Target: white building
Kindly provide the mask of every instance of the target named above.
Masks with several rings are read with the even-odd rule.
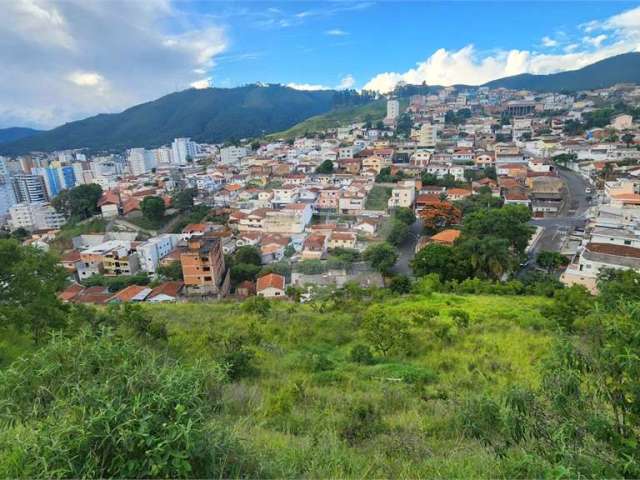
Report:
[[[127,160],[129,164],[129,169],[132,175],[136,176],[146,174],[156,167],[156,159],[154,154],[144,148],[133,148],[128,151]]]
[[[184,165],[188,163],[188,159],[194,160],[198,152],[197,144],[189,139],[191,138],[175,138],[172,144],[172,153],[171,158],[173,163],[177,165]]]
[[[154,157],[155,155],[156,165],[170,165],[172,162],[172,149],[167,147],[161,147],[153,150]]]
[[[430,123],[424,123],[421,127],[419,137],[419,146],[424,147],[433,147],[436,145],[437,135],[437,131],[435,126]]]
[[[15,195],[12,184],[9,171],[6,164],[6,160],[4,157],[0,157],[0,216],[3,217],[9,213],[9,209],[16,203]]]
[[[140,264],[140,268],[144,271],[151,273],[156,272],[160,260],[167,256],[175,247],[182,236],[179,234],[164,234],[152,238],[136,247],[139,256]]]
[[[396,120],[399,116],[399,101],[397,100],[388,100],[387,103],[387,113],[386,118],[392,120]]]
[[[220,148],[220,159],[223,164],[233,164],[238,163],[241,159],[247,155],[247,149],[244,147],[228,146],[230,147]]]
[[[62,214],[57,213],[53,207],[45,203],[22,203],[12,206],[9,210],[10,217],[9,224],[12,230],[23,228],[29,231],[59,229],[64,225],[65,220]]]

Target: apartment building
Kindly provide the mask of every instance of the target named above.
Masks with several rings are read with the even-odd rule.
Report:
[[[178,234],[163,234],[157,237],[154,237],[136,247],[139,257],[141,270],[151,273],[155,273],[159,264],[161,259],[165,258],[176,246],[181,236]]]
[[[46,203],[20,203],[12,206],[9,210],[9,224],[12,229],[23,228],[30,231],[43,230],[52,230],[61,228],[66,221],[63,215],[55,211],[55,209]]]
[[[221,238],[206,236],[191,237],[187,244],[187,249],[180,256],[185,288],[187,295],[214,296],[221,298],[227,295],[229,290],[229,273],[226,268],[222,248]]]

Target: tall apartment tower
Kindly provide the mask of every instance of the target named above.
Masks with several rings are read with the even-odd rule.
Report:
[[[437,138],[437,134],[436,127],[430,123],[423,123],[420,130],[419,141],[419,146],[424,147],[435,147]]]
[[[12,183],[16,201],[18,203],[26,203],[47,202],[49,199],[46,188],[44,179],[40,175],[28,174],[17,174],[12,179]]]
[[[191,141],[190,138],[176,138],[172,143],[172,163],[179,165],[186,165],[188,158],[194,159],[197,154],[197,147],[196,143]]]
[[[388,100],[387,103],[387,113],[386,118],[391,120],[395,120],[399,117],[400,109],[398,100]]]

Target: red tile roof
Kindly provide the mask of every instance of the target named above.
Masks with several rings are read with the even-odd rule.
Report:
[[[175,298],[179,293],[182,289],[184,284],[182,281],[169,281],[161,284],[154,288],[148,296],[146,300],[150,300],[159,295],[163,294]]]
[[[285,277],[281,275],[272,273],[260,277],[257,281],[257,291],[261,291],[270,288],[274,288],[284,290],[285,282]]]

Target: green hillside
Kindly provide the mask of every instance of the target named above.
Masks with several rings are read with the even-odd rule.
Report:
[[[625,83],[640,84],[640,53],[633,52],[612,57],[600,61],[577,70],[544,75],[523,74],[499,79],[489,82],[483,85],[492,88],[522,89],[545,92],[574,91],[604,88],[610,87],[619,83]]]
[[[31,151],[48,151],[73,148],[88,148],[94,150],[119,150],[131,147],[155,147],[169,143],[176,137],[189,137],[196,141],[213,143],[255,136],[288,128],[305,119],[328,111],[332,108],[334,91],[301,91],[278,85],[249,85],[235,88],[190,89],[165,96],[154,101],[138,105],[116,114],[103,114],[71,123],[15,141],[0,144],[0,153],[19,154]]]
[[[269,139],[286,138],[293,138],[302,136],[306,133],[310,133],[319,132],[327,129],[334,128],[352,123],[363,122],[370,120],[374,122],[383,119],[386,114],[386,100],[377,100],[368,104],[350,107],[335,109],[327,113],[311,117],[301,122],[286,130],[268,135]]]

